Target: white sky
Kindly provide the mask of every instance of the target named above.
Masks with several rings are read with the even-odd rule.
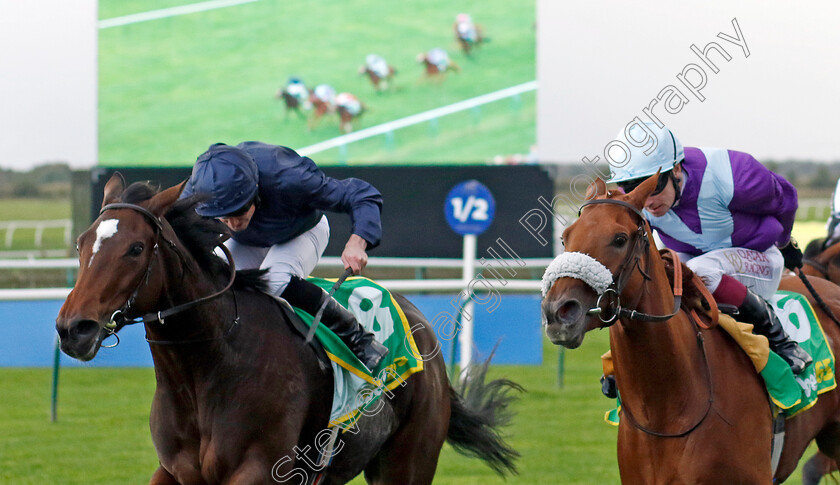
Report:
[[[635,115],[647,120],[642,111],[667,84],[678,87],[690,100],[677,114],[667,114],[660,105],[653,110],[685,145],[723,147],[747,152],[763,160],[807,159],[840,162],[840,96],[836,95],[840,81],[840,30],[837,26],[840,4],[823,0],[804,3],[744,1],[738,2],[673,2],[660,0],[577,2],[538,0],[538,152],[541,162],[579,162],[582,156],[603,156],[603,148]],[[703,66],[708,78],[701,103],[675,77],[691,62]],[[701,50],[714,40],[733,57],[728,63],[715,53],[709,55],[720,70],[716,75],[689,49],[693,43]],[[739,47],[716,36],[719,32],[735,37],[732,19],[736,17],[750,54],[747,58]]]
[[[670,115],[654,108],[685,145],[724,147],[746,151],[762,159],[789,159],[840,160],[840,96],[835,96],[840,72],[840,30],[836,26],[840,5],[824,0],[795,5],[788,2],[668,2],[660,0],[579,2],[538,0],[538,150],[542,161],[578,162],[582,156],[602,155],[603,148],[634,116],[645,118],[642,112],[665,86],[673,85],[690,99],[679,113]],[[94,165],[97,157],[97,0],[0,0],[0,147],[0,167],[24,170],[49,161],[65,161],[76,167]],[[701,103],[675,77],[690,63],[701,65],[708,77]],[[693,43],[701,49],[714,40],[733,57],[728,63],[714,53],[710,54],[721,71],[714,75],[689,48]],[[747,59],[739,47],[716,36],[720,33],[735,36],[732,19],[736,17],[750,53]]]
[[[26,170],[38,164],[54,161],[66,162],[77,167],[94,165],[97,158],[97,0],[0,0],[0,148],[0,167]]]

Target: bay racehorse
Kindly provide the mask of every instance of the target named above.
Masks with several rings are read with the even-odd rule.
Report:
[[[472,50],[482,44],[485,40],[482,26],[473,22],[471,16],[462,13],[457,15],[453,28],[455,38],[465,55],[469,56]]]
[[[324,451],[332,398],[333,377],[330,369],[288,324],[294,314],[280,301],[258,290],[259,274],[236,273],[212,251],[220,245],[224,228],[216,220],[200,218],[193,209],[197,199],[178,200],[184,183],[158,193],[147,184],[125,185],[117,174],[107,182],[100,216],[78,240],[80,269],[77,283],[59,312],[56,324],[62,350],[72,358],[92,360],[106,339],[127,324],[144,322],[154,364],[157,384],[149,422],[160,465],[149,483],[156,485],[185,484],[225,484],[310,483],[321,470],[321,483],[345,483],[363,471],[370,484],[431,484],[442,445],[446,439],[459,451],[483,459],[499,473],[513,471],[516,452],[501,439],[498,428],[510,415],[505,411],[518,385],[503,379],[483,383],[484,366],[462,394],[450,387],[434,333],[421,313],[403,297],[395,295],[411,325],[419,351],[425,356],[424,371],[411,376],[377,407],[378,412],[365,414],[352,429],[340,435],[330,453]],[[332,455],[332,463],[325,468],[318,454]]]
[[[765,387],[745,353],[719,326],[704,327],[681,307],[641,209],[658,181],[654,175],[629,194],[606,190],[606,184],[598,178],[590,188],[578,219],[564,231],[565,261],[578,261],[570,272],[547,283],[542,308],[546,334],[553,343],[569,348],[579,347],[587,331],[608,326],[616,380],[622,400],[621,417],[618,432],[618,465],[623,484],[666,484],[770,483],[788,478],[810,441],[815,438],[821,450],[836,459],[840,454],[840,397],[836,389],[822,394],[814,407],[786,421],[786,437],[775,477],[771,469],[772,414]],[[813,278],[812,283],[836,312],[840,312],[840,289],[825,281]],[[835,355],[840,349],[840,330],[815,306]],[[781,288],[808,294],[799,279],[789,277],[782,280]]]
[[[802,272],[807,275],[828,280],[840,286],[840,243],[829,243],[826,247],[826,238],[820,238],[810,242],[805,251]],[[823,476],[838,470],[838,462],[823,453],[817,452],[803,467],[803,485],[817,485]]]
[[[375,54],[369,54],[366,58],[364,65],[359,68],[359,74],[366,75],[369,79],[374,88],[377,93],[387,90],[391,81],[396,74],[395,68],[389,64],[383,57]]]
[[[304,84],[299,78],[292,77],[286,85],[277,91],[275,97],[283,101],[285,108],[285,119],[288,119],[290,112],[295,112],[297,116],[302,118],[305,116],[301,110],[311,108],[309,101],[309,91]]]
[[[417,62],[423,64],[425,75],[431,79],[442,80],[444,74],[449,71],[460,72],[460,67],[450,59],[446,51],[440,48],[433,48],[427,52],[419,53],[416,58]]]
[[[349,93],[344,92],[338,94],[335,98],[335,104],[339,119],[339,124],[340,130],[344,133],[350,133],[352,130],[352,122],[363,114],[367,108],[357,97]]]

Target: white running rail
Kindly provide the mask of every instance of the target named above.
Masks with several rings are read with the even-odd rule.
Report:
[[[536,90],[539,83],[535,80],[497,91],[417,114],[378,125],[317,143],[297,150],[300,155],[307,156],[330,149],[339,147],[371,137],[391,132],[395,130],[448,115],[502,99],[519,95],[523,93]]]
[[[34,238],[35,247],[39,249],[42,245],[44,231],[49,228],[56,228],[63,229],[64,233],[64,245],[69,246],[71,237],[72,223],[71,219],[60,219],[58,220],[17,221],[0,221],[0,232],[5,232],[5,247],[8,248],[12,246],[15,231],[19,229],[35,229]]]

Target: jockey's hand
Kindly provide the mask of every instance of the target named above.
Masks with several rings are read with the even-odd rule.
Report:
[[[344,248],[341,258],[345,268],[350,268],[353,270],[353,274],[360,274],[362,270],[366,267],[368,259],[367,255],[365,251],[367,247],[367,241],[361,237],[353,233],[350,237]]]
[[[784,266],[791,270],[802,267],[803,255],[795,239],[791,237],[787,245],[780,248],[780,250],[784,259]]]

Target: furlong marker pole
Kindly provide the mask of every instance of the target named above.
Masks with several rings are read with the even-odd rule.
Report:
[[[475,271],[477,240],[477,236],[473,234],[468,234],[463,237],[463,267],[462,276],[464,287],[468,300],[461,312],[461,318],[462,326],[458,333],[460,353],[461,379],[465,378],[469,367],[472,363],[474,319],[474,302],[469,297],[470,289],[469,284],[475,276]]]

